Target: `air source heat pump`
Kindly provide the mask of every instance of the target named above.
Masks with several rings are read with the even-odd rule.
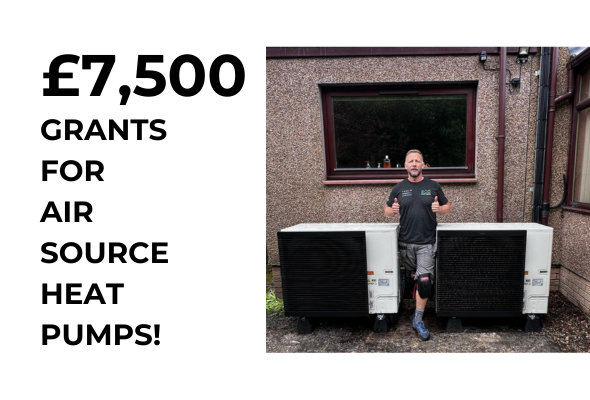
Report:
[[[437,317],[451,317],[449,323],[457,324],[456,317],[513,317],[527,314],[525,329],[531,331],[541,329],[537,314],[546,314],[548,309],[553,228],[534,223],[440,223],[437,228],[437,251],[435,281],[435,300]]]
[[[277,233],[278,239],[282,286],[285,316],[298,316],[298,333],[310,333],[313,329],[314,317],[359,317],[375,315],[374,331],[386,333],[390,326],[396,323],[403,295],[401,289],[396,228],[399,224],[357,224],[336,223],[332,224],[300,224],[282,230]]]

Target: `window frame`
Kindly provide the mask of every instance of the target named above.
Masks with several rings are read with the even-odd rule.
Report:
[[[575,78],[574,83],[575,88],[572,105],[572,116],[571,120],[567,169],[566,173],[567,179],[567,188],[565,204],[563,208],[564,210],[576,212],[590,215],[590,203],[577,202],[573,201],[574,177],[575,161],[577,150],[577,133],[579,112],[590,107],[590,97],[580,102],[579,99],[579,92],[581,75],[590,71],[590,50],[587,49],[582,55],[575,59],[576,63],[572,62],[571,66],[573,70]]]
[[[382,168],[360,169],[356,170],[348,169],[337,170],[336,165],[336,155],[332,97],[345,96],[361,96],[397,95],[401,96],[408,95],[415,96],[458,95],[467,95],[466,138],[466,165],[462,167],[447,167],[425,168],[423,172],[425,176],[438,181],[451,182],[476,182],[475,166],[476,132],[476,111],[477,81],[472,82],[440,82],[408,83],[348,84],[319,84],[322,111],[325,167],[326,180],[324,184],[334,184],[393,183],[398,182],[407,177],[407,171],[402,168],[394,168],[388,169]]]

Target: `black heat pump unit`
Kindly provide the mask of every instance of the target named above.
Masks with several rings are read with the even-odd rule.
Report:
[[[448,317],[506,317],[521,316],[523,312],[523,305],[527,230],[438,230],[435,286],[435,299],[437,316]]]
[[[337,232],[278,232],[278,240],[284,308],[285,316],[310,317],[360,317],[369,315],[367,279],[367,263],[365,231],[355,231]]]

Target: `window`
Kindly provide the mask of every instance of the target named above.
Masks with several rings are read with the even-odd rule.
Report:
[[[395,180],[407,177],[404,165],[406,152],[411,149],[420,149],[428,166],[424,171],[426,177],[442,179],[475,179],[475,107],[476,83],[461,84],[361,85],[325,85],[320,87],[322,98],[327,181]],[[384,161],[386,156],[390,162],[390,169]]]
[[[585,57],[584,63],[578,64],[578,68],[573,67],[576,75],[575,87],[576,88],[573,107],[568,172],[569,182],[566,209],[590,213],[590,57]]]

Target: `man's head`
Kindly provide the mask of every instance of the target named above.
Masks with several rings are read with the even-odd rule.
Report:
[[[415,178],[419,177],[422,173],[422,169],[424,168],[423,158],[422,154],[419,150],[414,149],[407,151],[406,156],[405,167],[410,177]]]

